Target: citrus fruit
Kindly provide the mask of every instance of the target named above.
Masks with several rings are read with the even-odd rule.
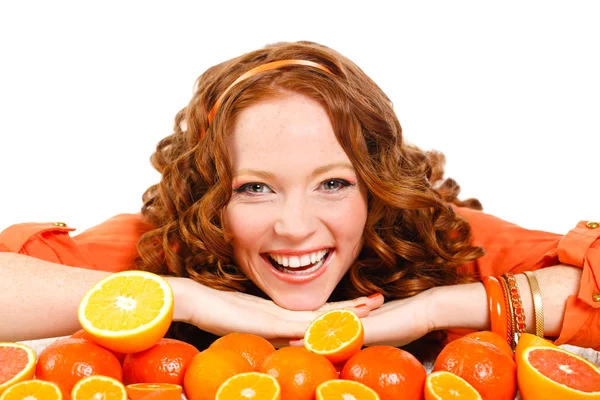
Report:
[[[427,376],[425,384],[425,400],[450,400],[454,399],[471,400],[482,400],[481,395],[466,381],[457,375],[446,371],[436,371]]]
[[[183,387],[184,392],[188,400],[214,400],[217,392],[219,388],[226,380],[235,375],[246,372],[251,372],[251,368],[246,359],[237,353],[231,350],[223,348],[209,348],[194,356],[185,373]]]
[[[372,346],[364,349],[349,359],[345,364],[339,378],[360,382],[376,391],[382,400],[401,399],[409,400],[416,399],[422,399],[426,374],[424,366],[411,354],[404,350],[389,346]]]
[[[467,335],[449,343],[441,350],[434,364],[433,371],[448,371],[460,376],[476,389],[485,400],[513,400],[517,391],[516,372],[516,366],[513,358],[495,344],[471,337]]]
[[[210,346],[210,348],[227,348],[236,352],[244,357],[249,363],[252,369],[256,371],[268,356],[276,350],[269,341],[258,335],[243,333],[232,333],[221,337],[214,341]]]
[[[199,351],[192,345],[182,341],[174,339],[163,338],[151,348],[140,352],[127,354],[123,362],[123,381],[125,385],[136,383],[170,383],[179,385],[183,385],[184,374],[192,359]]]
[[[304,337],[304,347],[310,351],[324,356],[334,364],[342,363],[361,350],[364,338],[364,333],[362,323],[359,317],[353,311],[341,309],[343,310],[333,310],[325,313],[316,318],[309,326],[306,331]]]
[[[500,350],[511,358],[514,358],[514,353],[511,347],[508,343],[503,337],[496,333],[491,331],[476,331],[478,332],[473,332],[466,335],[463,337],[472,338],[477,341],[481,341],[489,343],[494,345]]]
[[[36,378],[55,383],[59,386],[65,398],[69,398],[73,387],[80,379],[93,375],[103,375],[122,381],[122,370],[121,365],[114,355],[108,350],[98,345],[81,338],[65,338],[59,339],[52,343],[41,352],[36,367]]]
[[[346,400],[350,399],[373,400],[378,400],[381,398],[374,390],[363,384],[355,381],[338,379],[323,382],[316,388],[316,400]]]
[[[182,392],[182,386],[176,384],[166,383],[138,383],[126,385],[126,389],[129,400],[180,400]]]
[[[279,400],[281,395],[281,389],[277,380],[270,375],[252,371],[235,375],[228,379],[221,385],[216,394],[215,400],[234,400],[245,399],[268,400]]]
[[[0,400],[62,400],[63,396],[59,387],[55,383],[38,380],[27,380],[15,384],[6,389],[0,396]]]
[[[519,390],[524,400],[551,399],[570,399],[574,400],[585,399],[600,399],[600,369],[588,361],[568,351],[557,347],[541,346],[532,346],[524,350],[517,362]]]
[[[83,329],[93,336],[95,342],[111,350],[123,353],[131,353],[146,350],[158,342],[166,333],[172,320],[173,310],[173,295],[169,284],[161,277],[152,273],[143,271],[124,271],[109,275],[94,285],[85,295],[79,304],[78,317]]]
[[[524,333],[520,335],[515,351],[515,360],[519,359],[522,353],[526,348],[534,346],[557,347],[551,342],[545,339],[529,333]]]
[[[281,399],[310,400],[314,399],[316,389],[318,385],[328,380],[337,379],[337,373],[335,368],[331,362],[321,355],[313,353],[302,347],[285,347],[277,350],[270,355],[265,361],[260,368],[260,372],[266,373],[274,377],[279,383],[281,387]]]
[[[80,330],[76,332],[69,337],[74,338],[81,338],[87,340],[91,342],[94,342],[94,337],[83,329],[80,329]],[[125,353],[118,352],[110,350],[115,356],[119,361],[121,363],[122,363],[126,355]]]
[[[0,394],[10,386],[21,381],[32,379],[35,373],[36,358],[36,354],[34,350],[27,346],[19,343],[4,342],[0,344]]]
[[[113,378],[99,375],[93,375],[79,380],[74,386],[71,393],[71,400],[93,400],[100,399],[123,400],[127,400],[127,394],[124,385],[119,381]]]

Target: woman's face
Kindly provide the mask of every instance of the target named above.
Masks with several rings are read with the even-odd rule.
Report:
[[[258,287],[280,306],[294,310],[313,310],[323,305],[358,255],[363,244],[362,237],[367,215],[367,196],[348,157],[338,142],[325,109],[316,101],[298,94],[288,94],[283,97],[262,101],[243,110],[238,117],[229,140],[233,178],[232,197],[225,210],[224,219],[225,228],[233,235],[234,261]]]

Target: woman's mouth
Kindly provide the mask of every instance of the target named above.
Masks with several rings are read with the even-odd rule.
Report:
[[[261,256],[270,267],[271,272],[277,277],[282,280],[291,283],[303,283],[311,281],[322,275],[325,271],[330,263],[333,255],[335,253],[333,248],[329,248],[301,256],[286,256],[278,254],[265,253]]]

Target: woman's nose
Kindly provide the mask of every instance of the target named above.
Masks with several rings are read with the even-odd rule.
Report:
[[[287,199],[278,212],[274,225],[274,229],[277,234],[293,240],[301,240],[312,234],[316,229],[316,220],[314,207],[305,199],[297,198],[295,199]]]

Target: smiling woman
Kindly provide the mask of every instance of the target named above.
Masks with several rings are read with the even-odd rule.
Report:
[[[309,323],[327,309],[350,308],[363,318],[365,344],[405,345],[435,330],[452,328],[493,329],[513,345],[516,332],[537,332],[564,342],[590,347],[600,346],[600,330],[597,299],[600,258],[597,225],[584,221],[566,235],[527,230],[481,212],[482,206],[476,199],[460,200],[457,182],[444,178],[444,155],[433,151],[425,152],[405,142],[399,122],[388,97],[355,63],[328,47],[310,42],[276,43],[213,66],[198,78],[192,100],[176,115],[173,133],[159,142],[151,160],[161,179],[144,193],[142,213],[121,215],[71,238],[68,226],[27,223],[10,227],[0,235],[0,259],[4,278],[0,284],[0,303],[10,305],[1,311],[0,339],[15,340],[71,333],[78,329],[75,309],[84,292],[110,272],[136,268],[167,276],[175,298],[174,320],[185,323],[174,327],[170,333],[205,348],[215,336],[233,332],[253,333],[283,343],[303,336]],[[508,304],[513,298],[515,307],[506,307],[500,316],[490,312],[492,304]]]

